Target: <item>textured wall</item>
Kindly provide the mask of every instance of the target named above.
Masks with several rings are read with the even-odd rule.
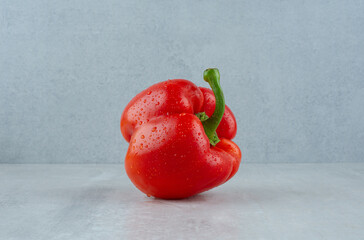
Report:
[[[123,140],[119,130],[119,118],[124,107],[135,94],[152,84],[170,78],[186,78],[200,85],[207,86],[202,80],[202,71],[208,67],[219,67],[227,102],[235,113],[239,128],[236,140],[243,150],[243,162],[314,162],[363,161],[364,147],[364,1],[206,1],[147,1],[94,0],[64,1],[35,0],[31,1],[0,0],[0,162],[20,163],[25,162],[85,163],[98,162],[122,162],[127,148],[127,143]]]

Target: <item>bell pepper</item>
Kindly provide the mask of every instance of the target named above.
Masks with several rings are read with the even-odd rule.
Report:
[[[135,186],[148,196],[165,199],[179,199],[192,196],[223,184],[237,172],[241,161],[241,152],[239,148],[231,139],[236,135],[237,127],[235,118],[232,112],[225,104],[225,100],[220,84],[220,75],[218,69],[206,69],[203,76],[205,81],[209,83],[212,90],[206,88],[198,87],[193,83],[187,80],[179,79],[164,81],[151,86],[134,97],[123,111],[120,124],[123,137],[130,143],[125,159],[125,167],[127,175]]]

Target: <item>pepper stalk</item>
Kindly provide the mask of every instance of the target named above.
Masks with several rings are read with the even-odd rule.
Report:
[[[209,139],[211,145],[215,146],[220,140],[217,135],[216,131],[222,119],[225,109],[225,102],[224,95],[222,89],[220,85],[220,76],[218,68],[209,68],[204,71],[203,75],[204,81],[208,82],[214,94],[216,102],[215,105],[215,110],[209,119],[205,113],[198,113],[197,115],[201,121],[204,128],[206,134]]]

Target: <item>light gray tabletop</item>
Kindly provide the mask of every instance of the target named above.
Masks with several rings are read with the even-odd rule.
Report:
[[[364,164],[357,163],[345,164],[242,164],[240,171],[230,182],[213,190],[185,200],[168,201],[146,197],[135,188],[126,176],[122,165],[0,165],[0,239],[48,239],[189,239],[347,239],[364,239],[363,227],[364,223]]]

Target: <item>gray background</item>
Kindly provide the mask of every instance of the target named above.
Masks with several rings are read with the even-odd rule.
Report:
[[[123,109],[133,96],[151,84],[171,78],[186,78],[199,85],[206,86],[202,79],[202,71],[208,67],[219,67],[227,103],[234,112],[238,122],[238,133],[235,140],[243,150],[243,162],[336,162],[363,161],[364,145],[364,1],[198,1],[194,0],[184,1],[99,1],[93,0],[75,1],[62,1],[36,0],[30,1],[0,0],[0,163],[113,163],[122,162],[128,146],[120,134],[119,121]]]

